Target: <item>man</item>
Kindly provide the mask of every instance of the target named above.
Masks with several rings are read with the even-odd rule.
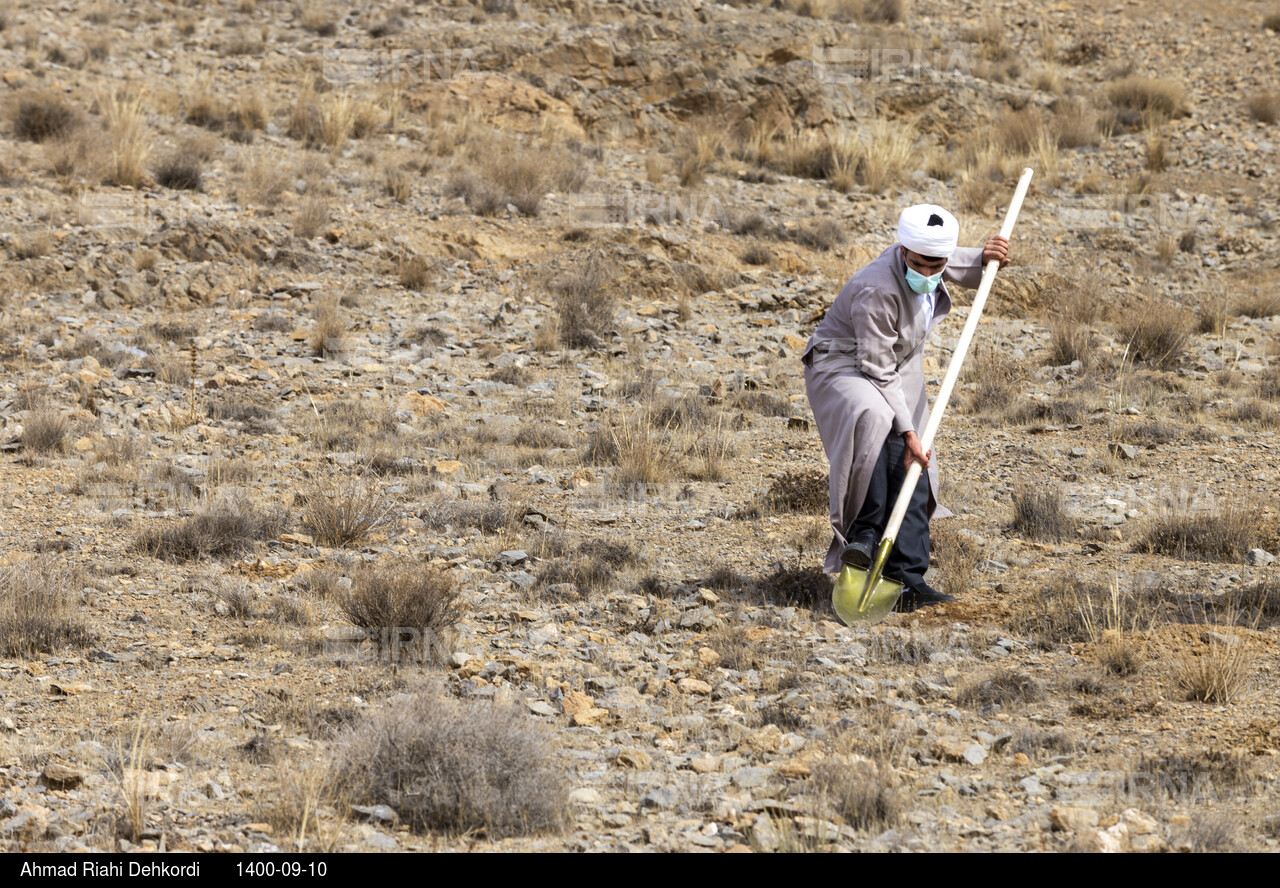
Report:
[[[924,452],[918,435],[929,421],[922,360],[924,342],[930,329],[952,309],[945,280],[976,289],[986,263],[992,259],[1007,264],[1008,240],[993,236],[983,248],[957,248],[958,224],[954,216],[937,205],[917,205],[902,210],[897,231],[899,241],[847,281],[809,341],[804,354],[806,390],[830,466],[830,514],[834,536],[824,567],[828,573],[838,573],[843,564],[868,567],[912,460],[924,468],[883,574],[904,584],[898,607],[902,612],[956,599],[925,584],[924,576],[929,564],[929,520],[952,514],[938,505],[938,472],[931,452]]]

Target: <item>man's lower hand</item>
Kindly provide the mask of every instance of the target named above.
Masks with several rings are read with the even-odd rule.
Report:
[[[903,469],[909,469],[912,461],[921,463],[922,469],[928,469],[932,451],[925,452],[922,448],[921,442],[915,431],[908,431],[903,436],[904,448]]]

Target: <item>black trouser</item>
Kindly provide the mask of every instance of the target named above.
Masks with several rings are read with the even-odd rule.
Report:
[[[908,588],[921,584],[929,565],[929,524],[930,486],[926,470],[920,476],[884,570],[884,576],[903,582]],[[883,533],[896,499],[905,480],[906,472],[903,466],[904,443],[898,434],[890,432],[877,460],[862,507],[846,539],[854,539],[861,534],[873,534],[877,542]]]

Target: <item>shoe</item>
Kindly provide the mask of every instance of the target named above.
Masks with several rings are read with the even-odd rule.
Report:
[[[841,561],[846,565],[862,569],[870,568],[877,541],[872,533],[863,533],[851,540],[841,551]]]
[[[917,584],[904,590],[894,609],[896,612],[907,613],[926,607],[949,602],[955,602],[957,598],[937,590],[922,581]]]

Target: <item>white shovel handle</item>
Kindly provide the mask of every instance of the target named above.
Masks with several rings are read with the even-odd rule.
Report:
[[[937,396],[924,432],[920,439],[923,452],[929,451],[947,406],[1000,264],[998,260],[991,260],[985,267],[981,282]],[[920,463],[913,461],[907,472],[906,479],[896,501],[883,537],[895,538],[903,520],[922,470]],[[1005,240],[1010,237],[1033,174],[1033,169],[1024,168],[999,233]]]

